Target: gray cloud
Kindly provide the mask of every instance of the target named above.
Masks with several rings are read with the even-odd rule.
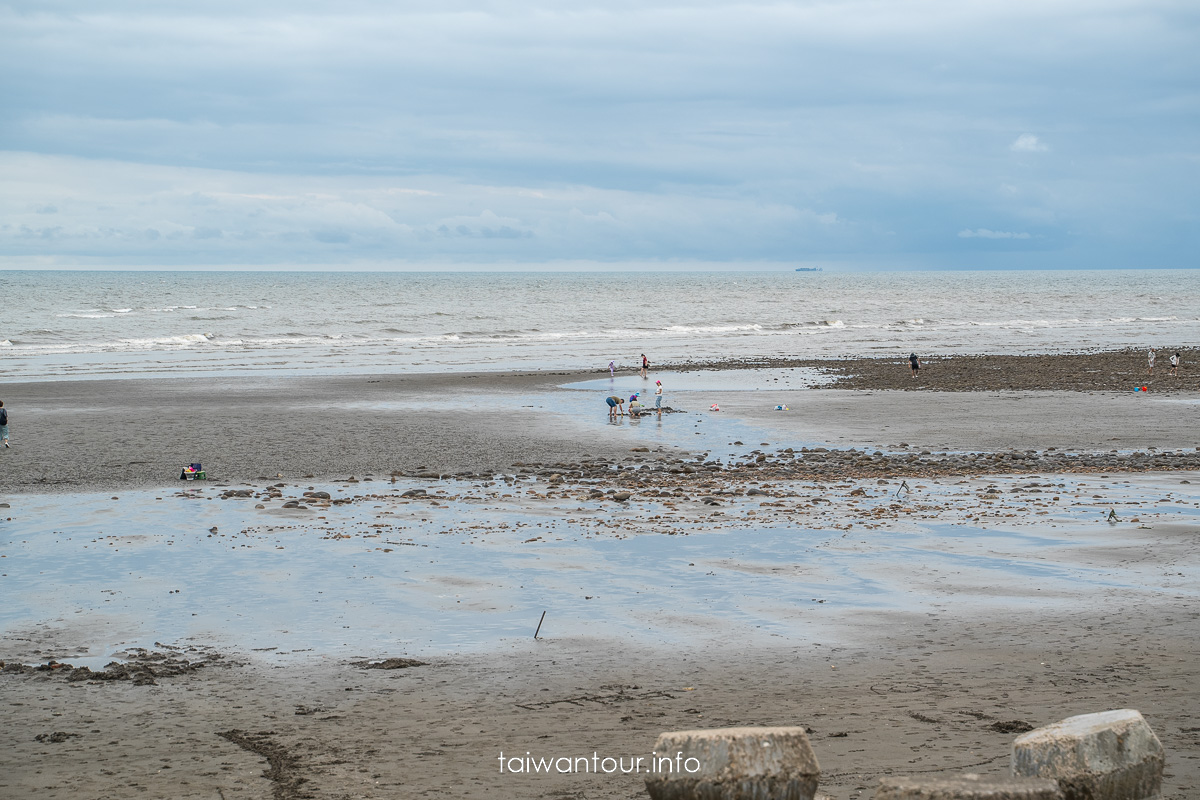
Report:
[[[553,2],[294,2],[175,4],[41,0],[0,7],[0,169],[0,210],[14,227],[0,230],[0,256],[132,260],[287,263],[318,247],[348,258],[541,259],[708,259],[871,258],[958,265],[973,246],[992,259],[999,237],[978,232],[1031,231],[1024,258],[1059,264],[1187,266],[1198,235],[1191,209],[1197,208],[1196,7],[1186,2],[1111,0],[1103,4],[905,0],[895,3]],[[21,225],[39,231],[34,208],[56,208],[59,234],[45,239],[20,235]]]

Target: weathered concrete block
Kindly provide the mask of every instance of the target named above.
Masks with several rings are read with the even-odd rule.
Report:
[[[1160,792],[1164,763],[1164,752],[1161,744],[1138,710],[1125,709],[1075,716],[1019,736],[1013,743],[1012,769],[1013,775],[1051,778],[1057,781],[1066,800],[1138,800],[1155,797]]]
[[[661,733],[655,745],[655,768],[644,780],[652,800],[813,800],[816,791],[820,770],[804,729],[800,727],[740,727]]]
[[[882,778],[874,800],[1064,800],[1056,781],[1051,779],[1007,777],[982,777],[978,775],[970,774],[957,777],[906,777]]]

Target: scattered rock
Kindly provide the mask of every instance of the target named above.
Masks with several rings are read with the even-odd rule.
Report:
[[[1034,726],[1026,722],[1018,720],[1012,721],[997,721],[988,727],[995,732],[1007,734],[1018,733],[1023,733],[1034,730]]]
[[[194,659],[185,657],[177,653],[153,651],[137,648],[130,652],[130,658],[124,662],[110,662],[103,670],[94,671],[87,667],[77,667],[52,660],[44,664],[32,666],[14,663],[6,664],[3,669],[4,673],[32,674],[47,673],[63,675],[68,682],[124,681],[128,680],[134,685],[156,685],[158,679],[174,677],[192,672],[216,663],[228,664],[219,653],[194,651],[190,652]]]

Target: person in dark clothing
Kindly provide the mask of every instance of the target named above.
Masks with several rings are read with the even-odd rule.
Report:
[[[914,353],[910,353],[909,359],[913,378],[917,378],[919,373],[920,363],[918,356]]]

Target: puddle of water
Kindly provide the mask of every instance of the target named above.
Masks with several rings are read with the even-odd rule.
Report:
[[[915,611],[946,600],[949,584],[958,609],[995,605],[1002,586],[1005,604],[1071,602],[1115,586],[1140,588],[1143,576],[1081,567],[1070,551],[1096,544],[1108,529],[1019,531],[917,522],[882,531],[813,530],[764,522],[760,527],[727,527],[717,520],[652,521],[664,508],[650,502],[629,513],[590,503],[490,496],[482,489],[446,483],[448,491],[475,495],[433,504],[400,500],[389,485],[352,491],[391,493],[317,511],[256,510],[252,499],[216,501],[217,488],[122,493],[120,502],[95,494],[12,497],[11,521],[0,523],[1,630],[10,641],[48,630],[79,630],[89,659],[72,662],[101,667],[115,649],[192,640],[242,651],[270,648],[275,659],[297,651],[346,656],[490,649],[531,636],[543,609],[547,611],[544,637],[605,636],[677,645],[730,637],[836,638],[849,612]],[[344,486],[323,486],[336,497],[350,494]]]
[[[816,369],[799,367],[776,369],[698,370],[685,372],[654,372],[646,378],[624,374],[615,377],[594,379],[564,384],[560,388],[588,391],[600,391],[627,396],[635,392],[641,392],[646,396],[653,396],[656,380],[662,380],[666,392],[715,392],[769,390],[803,390],[833,383],[833,378]]]

